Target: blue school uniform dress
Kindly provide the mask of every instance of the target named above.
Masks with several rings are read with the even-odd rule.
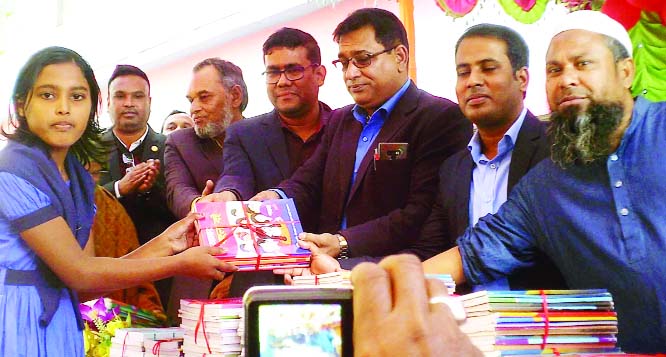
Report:
[[[71,181],[65,182],[61,177],[56,166],[42,145],[36,144],[30,146],[10,141],[5,149],[0,152],[0,249],[0,356],[83,356],[82,322],[78,311],[78,298],[41,260],[21,237],[20,233],[60,216],[65,219],[81,247],[87,242],[94,213],[94,184],[90,176],[71,153],[65,162]],[[46,235],[40,239],[64,239]]]

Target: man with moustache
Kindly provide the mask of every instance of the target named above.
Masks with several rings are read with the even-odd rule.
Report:
[[[320,49],[315,39],[309,34],[300,30],[291,28],[282,28],[269,36],[263,45],[266,86],[268,96],[275,109],[268,113],[236,123],[228,129],[224,144],[224,171],[214,190],[219,193],[207,196],[203,200],[248,200],[258,192],[272,187],[286,179],[311,156],[319,144],[331,111],[330,107],[318,100],[319,88],[324,84],[326,69],[321,63]]]
[[[606,288],[612,293],[618,317],[618,342],[623,351],[635,353],[666,352],[666,264],[662,261],[666,251],[666,201],[662,197],[666,189],[666,173],[654,150],[666,142],[666,102],[653,103],[641,97],[633,99],[630,90],[634,74],[631,42],[624,28],[606,15],[595,11],[579,11],[566,15],[551,41],[547,54],[547,96],[552,112],[550,129],[554,140],[551,160],[545,160],[527,174],[514,188],[508,200],[496,214],[481,218],[477,224],[458,239],[458,246],[424,262],[425,272],[451,273],[457,282],[484,283],[533,265],[535,251],[542,250],[557,266],[572,289]]]
[[[463,148],[471,136],[471,125],[462,115],[457,105],[448,100],[436,97],[416,87],[408,78],[409,46],[404,26],[394,14],[381,8],[357,9],[338,25],[334,32],[334,38],[339,46],[338,60],[333,62],[342,72],[348,90],[356,104],[333,111],[321,143],[311,158],[288,179],[277,186],[280,196],[293,198],[300,213],[319,212],[317,219],[303,224],[311,232],[301,236],[303,245],[317,252],[338,258],[343,265],[352,257],[369,256],[382,256],[397,252],[411,244],[430,211],[436,195],[437,169],[447,157]],[[276,191],[261,191],[254,199],[274,199],[280,197]]]
[[[528,63],[528,47],[522,37],[514,30],[504,26],[491,24],[480,24],[471,27],[458,39],[455,49],[457,78],[456,92],[460,108],[467,118],[476,125],[477,130],[466,148],[446,160],[440,168],[439,177],[439,195],[431,213],[422,230],[419,242],[405,252],[413,253],[424,260],[455,246],[457,237],[482,217],[496,212],[506,200],[508,195],[521,178],[539,162],[550,155],[550,143],[546,134],[546,125],[525,108],[524,101],[529,80]],[[513,290],[566,288],[561,276],[550,260],[540,252],[536,252],[535,265],[527,269],[523,269],[508,277],[474,287],[475,290]]]
[[[107,104],[113,127],[103,135],[103,140],[114,143],[110,150],[106,171],[101,172],[99,183],[119,200],[136,227],[139,244],[144,244],[161,233],[176,220],[166,206],[166,191],[165,178],[161,168],[164,158],[165,137],[153,130],[148,124],[151,100],[149,79],[145,73],[137,67],[129,65],[117,65],[109,80]],[[155,287],[159,293],[163,305],[165,306],[169,296],[172,278],[155,281]]]
[[[232,63],[218,58],[209,58],[199,63],[194,67],[187,97],[191,104],[190,114],[194,122],[194,127],[180,130],[172,133],[167,137],[165,154],[166,166],[167,198],[168,207],[179,218],[185,217],[190,212],[193,201],[201,196],[209,181],[208,193],[212,192],[214,183],[223,172],[223,144],[227,128],[233,123],[239,121],[248,102],[247,88],[240,68]]]
[[[202,198],[202,202],[215,201],[248,200],[258,192],[272,187],[286,179],[312,155],[320,142],[331,111],[330,107],[318,100],[319,87],[323,85],[327,71],[321,63],[320,49],[315,39],[309,34],[297,29],[282,28],[269,36],[263,45],[267,94],[275,109],[268,113],[235,123],[228,128],[224,143],[224,171],[215,188],[215,193]],[[270,285],[276,283],[272,271],[235,274],[228,296],[242,296],[247,288],[256,285]],[[316,217],[316,212],[299,212],[302,220],[308,215]],[[218,288],[213,291],[213,297],[223,297],[224,293]]]
[[[248,102],[248,93],[241,69],[233,63],[217,58],[208,58],[194,66],[187,97],[191,104],[190,113],[195,127],[178,130],[168,135],[166,140],[165,161],[168,206],[177,217],[185,217],[191,210],[192,202],[213,191],[215,181],[222,173],[224,168],[223,157],[223,144],[227,128],[233,123],[242,119],[242,113]],[[200,280],[176,276],[167,310],[167,316],[177,319],[179,301],[183,298],[208,298],[212,282],[208,280]],[[222,286],[228,285],[226,278]]]
[[[99,183],[118,198],[136,226],[139,241],[142,245],[165,230],[175,219],[166,207],[165,178],[161,168],[164,158],[164,149],[165,137],[153,130],[148,124],[151,100],[150,95],[150,83],[146,74],[137,67],[129,65],[117,65],[109,80],[107,104],[113,127],[104,134],[103,139],[114,143],[110,151],[107,166],[108,171],[103,171]]]

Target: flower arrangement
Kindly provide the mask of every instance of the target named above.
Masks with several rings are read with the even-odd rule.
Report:
[[[83,333],[85,354],[88,357],[105,357],[110,355],[111,339],[115,335],[117,328],[125,328],[131,326],[131,316],[129,313],[124,321],[120,316],[120,306],[108,307],[104,298],[101,298],[97,300],[79,304],[81,314],[85,324]]]

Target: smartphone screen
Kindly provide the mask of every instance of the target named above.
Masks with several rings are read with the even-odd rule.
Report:
[[[303,304],[266,304],[260,305],[258,310],[259,320],[259,351],[261,357],[302,356],[312,356],[331,357],[342,356],[342,343],[343,339],[342,324],[342,306],[338,304]]]

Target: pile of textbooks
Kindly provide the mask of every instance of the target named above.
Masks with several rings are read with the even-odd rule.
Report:
[[[180,357],[180,346],[183,340],[184,331],[183,328],[173,327],[171,328],[125,328],[117,329],[115,335],[111,340],[110,357],[145,357],[149,356]]]
[[[203,300],[181,299],[179,314],[181,321],[181,326],[184,330],[184,339],[182,349],[185,356],[230,357],[242,356],[242,346],[243,306],[241,298],[231,298],[233,299]]]
[[[350,271],[339,271],[325,274],[311,275],[296,276],[292,277],[294,286],[305,286],[303,285],[312,286],[324,286],[347,287],[351,287],[350,275]]]
[[[323,286],[346,287],[351,287],[351,275],[350,271],[339,271],[337,272],[314,275],[293,276],[293,286],[316,285]],[[426,274],[426,278],[439,280],[445,284],[449,295],[454,294],[456,285],[450,274]]]
[[[216,257],[237,267],[241,271],[268,270],[279,268],[308,267],[311,252],[298,246],[298,234],[303,231],[294,203],[292,199],[280,199],[263,201],[243,201],[195,203],[194,210],[202,214],[203,218],[196,221],[197,228],[200,244],[204,246],[218,246],[225,249],[225,253]]]
[[[467,317],[466,321],[460,325],[461,329],[486,356],[545,355],[558,355],[568,353],[578,353],[587,354],[620,352],[616,346],[617,320],[612,297],[605,289],[595,290],[541,290],[519,291],[481,291],[461,296]]]

